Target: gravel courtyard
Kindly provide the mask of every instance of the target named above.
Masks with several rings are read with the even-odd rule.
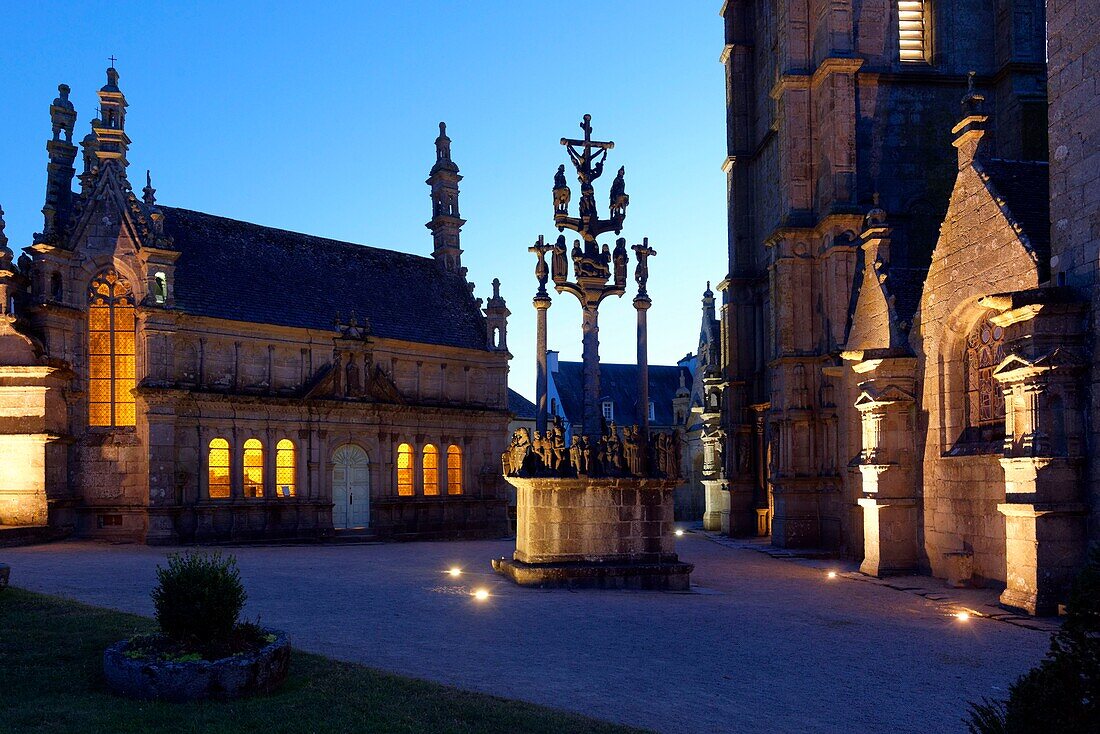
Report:
[[[728,547],[690,532],[678,542],[681,558],[696,564],[694,593],[532,591],[516,587],[490,573],[488,559],[511,553],[510,541],[233,548],[250,596],[246,614],[288,631],[299,648],[403,674],[576,711],[604,719],[670,732],[961,732],[966,700],[1003,695],[1009,682],[1040,659],[1048,645],[1048,633],[986,618],[957,621],[948,606],[917,595],[842,576],[831,580],[815,564],[780,560],[743,548]],[[0,551],[0,560],[12,565],[12,585],[151,616],[150,594],[156,566],[171,549],[68,542]],[[491,596],[479,603],[469,593],[484,586]],[[989,592],[971,594],[972,604],[995,598]],[[465,569],[457,580],[444,573],[452,565]]]

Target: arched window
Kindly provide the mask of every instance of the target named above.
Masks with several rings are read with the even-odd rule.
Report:
[[[276,446],[276,492],[278,497],[287,498],[296,497],[296,449],[294,443],[288,439],[281,439]]]
[[[167,280],[165,272],[157,272],[154,277],[154,301],[158,304],[163,304],[166,302],[167,294]]]
[[[463,492],[463,477],[462,454],[461,448],[454,444],[450,444],[447,450],[447,489],[449,495],[461,495]]]
[[[399,444],[397,455],[397,492],[399,496],[414,496],[413,479],[413,453],[411,445],[405,443]]]
[[[423,495],[439,495],[439,454],[437,448],[431,444],[426,444],[423,450],[422,457],[423,485]]]
[[[208,463],[208,496],[212,499],[227,499],[231,496],[230,475],[230,446],[227,440],[222,438],[214,438],[209,442]]]
[[[262,498],[264,494],[263,469],[263,444],[257,439],[253,438],[245,441],[243,456],[243,489],[245,498]]]
[[[107,270],[93,279],[89,291],[88,332],[89,378],[89,425],[100,427],[135,426],[135,406],[132,391],[136,383],[134,299],[129,284],[113,270]]]
[[[1005,416],[1005,402],[1000,384],[993,378],[993,370],[1003,360],[1004,329],[985,319],[980,321],[967,338],[964,362],[968,418],[968,425],[975,427],[1003,425]]]

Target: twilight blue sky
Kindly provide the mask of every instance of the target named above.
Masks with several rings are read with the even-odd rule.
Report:
[[[110,54],[114,54],[129,107],[131,180],[139,190],[150,167],[159,202],[318,235],[427,255],[431,250],[427,177],[439,120],[445,120],[462,175],[463,261],[484,298],[495,276],[510,307],[511,386],[533,398],[534,258],[525,249],[539,234],[554,237],[550,191],[555,168],[567,159],[558,138],[576,136],[582,113],[592,113],[595,138],[615,140],[607,171],[626,165],[631,204],[624,233],[631,245],[647,235],[659,255],[651,263],[650,362],[671,363],[696,347],[702,290],[725,273],[724,95],[721,64],[722,30],[718,0],[545,2],[495,0],[414,2],[34,2],[7,0],[0,9],[0,59],[4,73],[4,135],[0,136],[0,195],[12,248],[21,249],[41,226],[50,104],[59,82],[69,83],[78,113],[76,140],[86,134]],[[610,363],[635,361],[632,292],[601,307],[601,357]],[[580,359],[579,306],[571,296],[561,295],[550,310],[550,344],[566,359]],[[611,174],[597,182],[598,204],[605,207]],[[274,285],[293,297],[293,274]]]

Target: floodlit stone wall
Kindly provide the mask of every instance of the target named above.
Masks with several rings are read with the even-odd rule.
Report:
[[[1035,255],[1022,241],[991,192],[979,169],[965,163],[959,172],[922,295],[918,317],[910,342],[918,358],[918,377],[922,385],[917,450],[923,453],[923,532],[925,557],[934,575],[946,576],[945,552],[972,550],[977,580],[1005,581],[1005,520],[996,507],[1005,500],[1005,484],[998,443],[965,445],[968,420],[963,365],[967,334],[991,312],[977,304],[981,296],[1038,287],[1041,273]]]
[[[1048,52],[1052,247],[1051,269],[1054,278],[1063,277],[1090,305],[1095,314],[1100,307],[1100,194],[1100,92],[1100,35],[1096,31],[1100,11],[1094,3],[1071,0],[1048,0],[1047,48]],[[1093,538],[1100,532],[1100,466],[1095,458],[1100,439],[1100,372],[1094,368],[1090,376],[1089,409],[1091,414],[1089,442],[1088,490],[1091,500]],[[1100,362],[1100,319],[1092,319],[1093,364]]]

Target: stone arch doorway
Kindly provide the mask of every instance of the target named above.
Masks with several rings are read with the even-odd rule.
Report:
[[[370,513],[370,462],[367,452],[355,444],[344,444],[334,450],[332,458],[333,527],[338,530],[352,528],[364,528],[369,525]]]

